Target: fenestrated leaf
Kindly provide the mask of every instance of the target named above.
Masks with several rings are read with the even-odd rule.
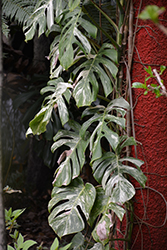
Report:
[[[61,64],[63,68],[67,69],[73,64],[74,58],[74,51],[73,46],[74,44],[78,46],[83,51],[85,55],[89,54],[91,50],[91,47],[89,42],[85,35],[79,30],[79,26],[82,26],[83,20],[81,17],[82,16],[82,12],[81,8],[77,7],[72,11],[66,14],[64,18],[64,21],[66,21],[66,24],[62,30],[60,39],[59,44],[59,59]],[[92,30],[92,24],[90,24],[91,28]],[[94,30],[96,30],[96,28],[94,25]],[[87,20],[87,24],[89,25],[89,23]]]
[[[122,97],[118,98],[117,98],[111,101],[107,106],[107,110],[118,110],[119,113],[120,108],[122,108],[126,110],[130,109],[130,106],[128,102]]]
[[[66,158],[63,162],[60,157],[60,161],[61,163],[55,173],[56,175],[54,182],[54,185],[58,186],[67,185],[71,182],[71,180],[75,178],[79,175],[82,168],[85,162],[85,151],[87,147],[89,142],[88,138],[85,140],[80,137],[79,132],[75,132],[64,130],[62,130],[57,133],[53,139],[55,141],[51,148],[52,152],[56,151],[55,150],[63,145],[65,145],[69,148],[69,152],[64,152],[65,153],[64,157],[62,154],[62,157]]]
[[[108,124],[116,124],[124,128],[125,128],[125,119],[120,117],[116,117],[116,116],[110,114],[113,109],[118,111],[119,112],[120,112],[120,108],[125,108],[129,107],[129,104],[121,98],[117,99],[109,104],[106,108],[103,106],[90,107],[83,111],[82,117],[84,117],[87,115],[94,115],[84,123],[83,124],[81,128],[80,133],[81,137],[83,137],[87,129],[94,123],[96,127],[95,128],[90,138],[90,149],[92,153],[92,157],[91,162],[101,157],[102,155],[101,139],[104,137],[109,143],[113,149],[115,151],[119,143],[119,137],[117,133],[113,131],[109,128]],[[122,113],[125,115],[125,112]]]
[[[44,99],[44,104],[47,100],[47,104],[44,105],[50,105],[54,106],[56,103],[58,108],[60,118],[62,125],[63,125],[68,122],[69,118],[68,110],[64,99],[63,96],[64,96],[67,102],[69,102],[71,95],[71,93],[69,89],[67,89],[72,87],[71,84],[67,83],[64,82],[62,78],[56,78],[58,79],[51,80],[48,82],[48,86],[44,87],[46,88],[41,89],[41,94],[43,94],[49,92],[50,94],[50,92],[54,93],[48,96]]]
[[[94,178],[101,184],[102,179],[105,172],[110,166],[112,163],[112,165],[115,164],[116,159],[116,155],[114,153],[110,152],[106,152],[106,153],[102,155],[102,157],[93,162],[93,165],[92,166]]]
[[[147,178],[140,169],[136,169],[136,168],[124,165],[122,165],[119,167],[120,173],[125,173],[130,175],[135,179],[137,180],[139,184],[143,187],[145,187],[145,184],[147,180]],[[133,160],[132,162],[134,163]]]
[[[49,203],[48,207],[50,214],[48,219],[50,225],[55,232],[59,237],[70,234],[82,231],[85,226],[84,221],[79,211],[78,206],[82,211],[87,220],[95,199],[96,191],[92,184],[88,183],[84,186],[83,182],[81,178],[76,178],[78,179],[73,180],[69,186],[65,187],[54,187],[52,193],[52,198]],[[59,203],[61,200],[61,204]]]
[[[100,49],[97,54],[93,54],[89,55],[89,59],[82,64],[77,68],[73,71],[74,75],[78,75],[75,80],[76,84],[75,86],[73,95],[76,101],[78,107],[83,106],[87,106],[91,104],[92,102],[96,100],[99,86],[98,80],[100,79],[101,82],[104,90],[105,96],[107,96],[112,92],[113,86],[112,88],[112,83],[110,78],[104,69],[101,65],[103,64],[108,70],[113,77],[114,78],[115,78],[118,71],[118,67],[112,61],[116,61],[117,55],[117,51],[109,44],[104,44]],[[112,52],[108,53],[108,50]],[[81,73],[80,71],[82,69]]]
[[[142,164],[143,166],[144,162],[141,160],[131,157],[124,157],[118,160],[121,162],[126,161],[128,161],[132,163],[138,167],[140,168]]]
[[[117,153],[120,154],[124,147],[125,148],[127,146],[137,145],[135,144],[137,144],[134,138],[132,137],[128,137],[127,135],[123,135],[125,136],[122,136],[119,138],[120,142],[119,147],[117,149]]]
[[[135,190],[133,186],[124,176],[124,174],[126,174],[130,175],[138,181],[140,185],[144,187],[147,179],[146,177],[140,169],[139,167],[143,164],[143,162],[137,159],[135,159],[131,157],[126,157],[121,159],[120,156],[117,155],[111,152],[106,152],[108,153],[104,153],[102,157],[97,160],[94,161],[92,166],[94,178],[100,183],[105,191],[105,194],[111,198],[111,202],[116,203],[122,204],[127,201],[131,199],[134,195],[135,194]],[[126,166],[121,163],[125,161],[135,164],[138,168],[131,167],[133,166]]]
[[[113,203],[116,203],[123,204],[132,198],[135,194],[135,189],[133,185],[125,178],[121,175],[120,174],[115,176],[113,175],[108,182],[106,188],[106,194],[111,196],[111,199]]]
[[[37,25],[38,27],[38,37],[46,31],[47,25],[50,30],[51,28],[51,27],[54,23],[54,15],[53,4],[53,0],[46,0],[45,2],[40,0],[39,2],[38,0],[33,13],[27,21],[23,28],[25,35],[26,39],[25,40],[27,41],[32,39],[35,34],[36,30]]]
[[[95,202],[90,214],[89,221],[88,221],[91,227],[92,227],[95,221],[100,214],[104,214],[108,213],[108,210],[110,210],[114,211],[116,215],[117,215],[121,222],[125,213],[125,210],[120,206],[116,204],[111,202],[111,197],[105,195],[105,192],[102,187],[97,187],[96,190],[96,197]]]

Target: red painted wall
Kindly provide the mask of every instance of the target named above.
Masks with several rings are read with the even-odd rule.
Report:
[[[136,138],[142,145],[137,146],[138,154],[138,158],[143,160],[145,163],[142,169],[148,178],[147,186],[151,188],[151,189],[146,188],[142,194],[141,190],[136,190],[137,194],[134,200],[135,210],[136,215],[131,249],[136,250],[142,249],[147,250],[167,250],[167,223],[161,227],[166,217],[166,204],[163,199],[163,197],[167,200],[167,97],[161,97],[156,99],[154,94],[150,93],[146,96],[143,95],[144,90],[133,89],[133,103],[138,102],[137,103],[134,109],[134,115]],[[147,74],[144,69],[142,63],[146,66],[150,65],[154,68],[159,68],[158,65],[163,65],[167,66],[167,37],[153,24],[149,21],[144,22],[139,20],[135,43],[133,67],[132,70],[132,82],[138,81],[143,82]],[[167,7],[167,1],[163,0],[155,1],[151,1],[143,0],[142,9],[147,5],[152,4]],[[167,11],[160,16],[161,23],[167,27]],[[136,0],[134,3],[135,14],[137,17],[140,2]],[[164,83],[167,88],[167,69],[163,75]],[[135,18],[134,23],[137,22]]]

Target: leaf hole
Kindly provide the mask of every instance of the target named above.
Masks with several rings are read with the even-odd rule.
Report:
[[[78,205],[77,204],[77,208],[81,216],[84,221],[85,225],[87,222],[86,218],[80,206]]]

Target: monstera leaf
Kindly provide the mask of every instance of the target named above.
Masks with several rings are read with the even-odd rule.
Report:
[[[68,185],[71,181],[73,179],[77,177],[80,173],[81,169],[83,166],[85,162],[85,151],[88,145],[89,141],[87,137],[85,140],[80,137],[79,133],[80,132],[76,130],[75,132],[71,131],[64,130],[60,130],[55,136],[53,139],[56,142],[52,145],[51,149],[53,153],[55,150],[63,145],[67,146],[70,150],[65,150],[60,157],[58,161],[60,165],[58,169],[56,171],[56,176],[54,182],[56,186]],[[80,128],[79,124],[78,125]],[[66,158],[65,160],[63,159]]]
[[[92,153],[92,157],[91,162],[101,157],[103,155],[102,154],[101,140],[104,136],[114,150],[117,148],[119,141],[119,137],[117,133],[112,131],[113,130],[109,128],[108,124],[110,123],[115,124],[113,123],[117,124],[122,127],[125,128],[125,119],[120,117],[116,117],[116,116],[110,114],[112,110],[115,110],[123,115],[126,113],[124,109],[128,109],[129,105],[123,98],[118,98],[120,99],[116,99],[110,103],[109,104],[106,108],[104,106],[100,106],[92,107],[88,108],[83,112],[82,117],[89,115],[93,115],[93,117],[92,117],[85,122],[82,126],[80,133],[81,137],[83,137],[85,133],[85,132],[92,124],[96,122],[96,127],[93,132],[90,138],[90,149]]]
[[[66,24],[62,30],[61,33],[59,44],[59,58],[60,62],[63,67],[63,68],[67,69],[73,64],[74,54],[74,49],[73,47],[74,45],[80,48],[85,54],[85,55],[89,54],[91,50],[91,46],[88,40],[84,34],[80,31],[79,27],[83,27],[84,30],[90,35],[95,38],[97,30],[95,26],[88,21],[82,18],[82,10],[80,7],[74,8],[77,6],[71,5],[70,6],[73,11],[70,11],[66,14],[65,15],[63,20]],[[77,5],[78,5],[80,1],[77,1]]]
[[[44,88],[41,90],[41,94],[43,94],[47,92],[52,92],[54,93],[50,95],[45,98],[44,103],[47,101],[47,105],[52,105],[53,107],[56,103],[59,113],[60,119],[62,123],[63,126],[69,119],[68,109],[67,109],[65,101],[66,100],[69,104],[69,102],[71,95],[69,88],[72,88],[71,84],[67,83],[66,84],[62,78],[56,78],[58,79],[51,80],[48,82],[48,86]],[[64,99],[65,97],[65,100]]]
[[[114,211],[120,220],[121,222],[125,213],[125,210],[120,206],[112,202],[110,197],[105,195],[105,192],[103,188],[101,187],[97,187],[96,190],[96,199],[93,207],[90,214],[89,221],[90,226],[92,227],[94,223],[96,218],[101,214],[105,215],[107,213],[108,215],[108,210],[110,210]]]
[[[40,0],[41,1],[37,1],[37,3],[34,9],[34,11],[32,15],[26,21],[26,23],[24,27],[23,28],[25,34],[26,40],[26,41],[31,40],[34,36],[38,25],[38,37],[46,31],[47,27],[49,28],[47,29],[51,29],[51,28],[54,23],[54,13],[53,0],[46,0],[45,2]]]
[[[71,242],[72,243],[70,247],[70,250],[85,250],[84,243],[84,235],[80,232],[76,234],[73,238]]]
[[[60,35],[57,35],[53,41],[50,47],[50,52],[48,57],[47,58],[49,61],[50,59],[50,77],[51,79],[56,78],[58,78],[61,74],[63,70],[63,67],[61,65],[57,66],[59,55],[59,51],[58,47],[59,45]]]
[[[48,206],[50,214],[48,220],[50,225],[55,232],[59,237],[70,234],[82,231],[85,226],[84,220],[81,214],[83,213],[86,219],[88,219],[91,210],[96,196],[96,191],[92,184],[88,183],[84,186],[83,182],[81,178],[77,178],[72,181],[70,185],[66,187],[54,187],[52,193],[52,198],[50,201]]]
[[[99,83],[98,80],[100,79],[101,82],[104,90],[105,96],[107,96],[111,93],[113,89],[111,79],[106,72],[104,68],[105,67],[110,74],[111,74],[113,78],[116,78],[116,75],[118,71],[118,67],[114,64],[117,63],[117,52],[111,44],[106,43],[105,42],[100,49],[97,54],[91,54],[89,55],[89,59],[87,60],[76,69],[73,71],[74,75],[78,75],[75,81],[75,85],[74,92],[73,94],[76,101],[78,107],[83,106],[87,106],[91,104],[92,102],[96,100],[99,87]],[[105,66],[103,68],[101,65]]]
[[[57,106],[59,113],[60,119],[63,125],[68,121],[69,117],[68,111],[65,102],[64,97],[68,103],[71,96],[71,91],[67,88],[71,88],[70,84],[64,82],[62,78],[57,78],[59,79],[55,79],[48,82],[48,86],[44,88],[41,90],[41,94],[53,92],[53,94],[49,95],[45,98],[41,109],[36,115],[29,125],[33,134],[40,134],[45,132],[46,131],[46,127],[49,122],[51,118],[52,111],[54,106],[57,105]]]
[[[137,180],[142,187],[144,187],[147,179],[146,177],[140,169],[140,167],[144,162],[140,160],[130,157],[120,158],[118,155],[111,152],[108,152],[103,154],[103,156],[99,159],[93,162],[93,166],[92,166],[94,174],[93,174],[96,180],[100,183],[101,183],[106,195],[110,197],[112,202],[115,203],[123,204],[127,201],[131,199],[135,194],[135,190],[132,184],[126,179],[124,175],[126,174],[130,175]],[[123,164],[123,162],[128,162],[133,164],[137,166],[137,168]]]
[[[104,244],[105,244],[109,241],[109,237],[110,229],[113,225],[113,223],[111,213],[108,212],[111,210],[119,217],[119,219],[122,221],[125,211],[122,207],[116,204],[111,202],[111,197],[106,196],[104,191],[102,187],[98,187],[96,190],[96,199],[89,218],[89,222],[92,227],[95,220],[101,213],[102,215],[102,216],[100,220],[94,229],[93,233],[93,237],[97,242],[101,242]]]

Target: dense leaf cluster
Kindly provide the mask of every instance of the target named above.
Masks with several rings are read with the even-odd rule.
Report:
[[[127,101],[118,95],[119,91],[118,76],[120,55],[121,51],[120,36],[122,35],[120,27],[124,22],[123,18],[124,12],[123,7],[119,3],[120,13],[120,21],[118,26],[111,17],[104,11],[105,7],[99,6],[93,1],[66,0],[41,0],[36,3],[33,11],[23,23],[26,41],[32,39],[37,31],[39,36],[44,33],[53,37],[53,41],[50,47],[50,53],[48,57],[50,61],[50,80],[45,88],[41,89],[41,94],[46,96],[43,102],[41,109],[30,123],[27,134],[39,135],[45,132],[50,121],[54,122],[53,113],[59,116],[63,130],[59,130],[53,137],[54,142],[51,148],[52,153],[63,147],[64,151],[60,156],[58,162],[59,166],[55,173],[53,184],[52,198],[49,203],[49,224],[59,237],[70,234],[81,232],[85,227],[86,222],[91,226],[93,239],[97,242],[92,249],[103,249],[103,245],[108,249],[110,231],[113,226],[111,215],[112,210],[122,221],[125,211],[124,206],[135,194],[135,189],[127,177],[131,176],[137,180],[141,186],[145,186],[146,178],[140,169],[143,162],[137,159],[125,156],[124,152],[125,148],[136,144],[134,138],[126,136],[126,121],[125,116],[130,107]],[[98,182],[98,187],[89,182],[85,184],[81,177],[82,169],[87,161],[91,167],[94,179]],[[98,20],[91,18],[90,7],[105,18],[111,27],[112,34],[107,34],[102,25],[98,24]],[[69,110],[72,102],[81,115],[75,120],[75,115]],[[96,39],[99,31],[103,33],[101,40]],[[84,236],[77,234],[74,243]],[[75,247],[73,243],[73,249],[85,249]]]

